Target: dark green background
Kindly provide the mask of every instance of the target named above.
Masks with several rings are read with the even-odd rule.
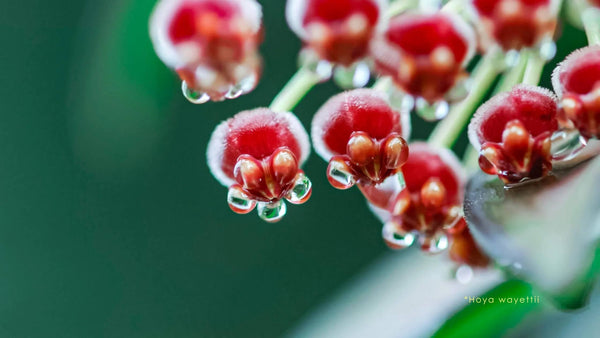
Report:
[[[305,168],[314,185],[313,197],[306,205],[289,207],[287,218],[275,225],[261,222],[255,214],[240,216],[231,213],[225,201],[226,190],[210,176],[205,161],[205,148],[212,129],[224,119],[241,110],[267,105],[295,70],[299,42],[286,26],[283,0],[263,1],[266,36],[262,49],[265,60],[264,75],[256,91],[232,102],[194,106],[183,99],[175,76],[156,59],[147,34],[147,22],[154,0],[66,1],[54,2],[36,0],[27,2],[4,2],[0,17],[2,43],[0,151],[0,337],[181,337],[281,335],[346,281],[386,251],[380,237],[380,224],[370,213],[358,191],[336,191],[325,181],[325,163],[313,153]],[[319,85],[295,111],[307,128],[316,109],[339,89],[330,84]],[[430,127],[416,120],[413,137],[424,138]],[[582,33],[566,43],[584,45]],[[573,48],[561,49],[560,58]]]

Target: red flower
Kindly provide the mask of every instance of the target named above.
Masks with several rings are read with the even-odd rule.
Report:
[[[454,154],[446,149],[435,149],[425,143],[411,143],[409,159],[402,168],[405,184],[405,188],[394,197],[387,209],[389,213],[389,218],[383,228],[383,238],[390,247],[396,249],[403,248],[412,244],[415,234],[419,234],[419,241],[423,250],[434,253],[444,250],[448,245],[448,238],[447,233],[457,226],[462,218],[463,189],[466,179],[460,163]]]
[[[444,99],[444,97],[464,74],[464,67],[474,54],[475,48],[475,35],[471,27],[458,16],[443,12],[432,13],[434,14],[408,13],[400,15],[392,19],[386,32],[374,40],[371,50],[371,54],[375,61],[377,69],[380,74],[391,76],[397,85],[410,94],[417,97],[421,97],[431,103]]]
[[[558,128],[558,121],[557,117],[558,109],[556,99],[553,93],[543,88],[525,85],[517,85],[509,92],[498,94],[479,108],[469,126],[469,138],[473,146],[480,151],[479,163],[482,170],[490,175],[497,175],[507,183],[517,183],[527,179],[533,179],[543,177],[552,169],[551,140],[552,135]]]
[[[175,70],[183,81],[184,95],[194,103],[202,103],[210,100],[217,101],[238,96],[254,89],[260,74],[260,57],[257,50],[261,37],[261,22],[262,14],[260,5],[255,0],[163,0],[156,6],[150,22],[150,29],[155,51],[164,63]]]
[[[555,30],[557,21],[558,2],[554,0],[473,0],[472,3],[481,20],[482,34],[495,40],[504,50],[518,50],[528,47],[533,47],[545,38],[551,36]]]
[[[276,113],[264,108],[239,113],[232,118],[220,124],[212,134],[208,147],[207,156],[210,169],[213,175],[221,183],[229,188],[228,201],[231,208],[234,212],[242,214],[252,211],[258,202],[259,215],[268,222],[279,221],[285,213],[285,204],[281,199],[285,199],[294,204],[304,203],[311,195],[311,183],[299,168],[308,157],[310,150],[308,135],[296,117],[290,113]]]
[[[587,138],[600,138],[600,46],[590,46],[574,52],[567,57],[555,70],[553,76],[553,81],[554,89],[561,99],[561,106],[566,118],[573,122],[575,126],[579,131],[581,135]]]
[[[388,0],[288,0],[286,12],[289,25],[308,47],[317,53],[321,59],[346,66],[350,65],[366,56],[369,43],[373,35],[383,21],[383,14]]]
[[[408,153],[408,147],[403,137],[407,137],[409,130],[408,114],[402,115],[390,107],[386,94],[370,89],[359,89],[338,94],[325,103],[314,117],[312,124],[312,137],[316,151],[322,158],[329,162],[328,173],[328,179],[335,188],[342,189],[348,189],[358,182],[361,185],[374,185],[382,183],[385,179],[397,173],[406,160]]]

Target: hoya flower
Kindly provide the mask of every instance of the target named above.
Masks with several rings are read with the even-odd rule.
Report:
[[[311,194],[312,184],[300,168],[310,154],[310,145],[307,133],[298,119],[291,113],[276,113],[264,107],[250,111],[241,112],[219,125],[212,134],[207,151],[208,164],[212,174],[220,183],[229,188],[227,200],[232,210],[240,214],[250,213],[257,205],[259,216],[270,223],[278,221],[285,215],[286,209],[284,199],[294,204],[301,204],[307,201]]]
[[[254,0],[161,0],[155,8],[150,21],[150,31],[155,50],[160,59],[169,67],[175,70],[183,81],[182,88],[185,96],[193,103],[203,103],[210,100],[217,101],[235,98],[254,89],[260,76],[261,60],[257,50],[262,35],[261,30],[262,11],[260,5]]]
[[[322,106],[315,116],[312,123],[312,137],[315,148],[318,154],[329,163],[327,174],[329,182],[337,189],[347,189],[358,183],[363,186],[382,184],[387,178],[396,175],[408,157],[408,146],[405,140],[409,133],[409,123],[407,114],[402,115],[391,107],[385,93],[369,89],[360,89],[342,93],[333,97]]]
[[[385,24],[384,13],[387,6],[387,0],[288,0],[286,11],[287,20],[290,27],[302,40],[306,46],[304,53],[306,64],[313,63],[317,60],[323,60],[330,64],[335,64],[341,66],[336,69],[336,81],[344,71],[349,72],[350,84],[339,83],[345,86],[365,86],[369,78],[369,67],[361,61],[367,56],[369,43],[376,32],[382,30]]]
[[[396,84],[407,93],[415,97],[425,99],[429,104],[445,99],[447,95],[460,79],[465,76],[464,68],[474,54],[476,45],[474,30],[462,19],[456,15],[444,12],[430,13],[422,13],[408,12],[395,17],[390,22],[387,31],[376,38],[371,46],[371,54],[375,61],[376,67],[380,74],[391,76]]]
[[[554,0],[472,0],[473,7],[480,18],[482,35],[487,38],[494,41],[505,50],[520,50],[524,48],[533,47],[537,45],[545,39],[551,38],[555,30],[557,23],[557,15],[560,1]]]
[[[553,74],[553,84],[555,91],[559,96],[562,108],[566,118],[571,121],[574,125],[585,138],[600,138],[600,46],[595,45],[583,48],[570,54],[555,70]]]
[[[518,183],[527,179],[535,179],[545,176],[552,168],[551,139],[554,132],[558,130],[558,107],[556,98],[552,92],[543,88],[526,85],[517,85],[509,92],[498,94],[480,107],[475,114],[469,126],[469,138],[471,143],[480,153],[479,163],[482,170],[490,175],[497,175],[506,183]]]
[[[404,189],[393,199],[387,209],[390,215],[389,219],[385,224],[382,231],[383,238],[391,248],[400,249],[411,245],[417,235],[422,249],[427,252],[434,253],[440,252],[448,247],[448,234],[454,227],[459,225],[462,218],[463,191],[466,180],[465,174],[458,159],[452,152],[444,148],[440,149],[434,148],[426,143],[411,143],[409,158],[402,168],[405,185]]]

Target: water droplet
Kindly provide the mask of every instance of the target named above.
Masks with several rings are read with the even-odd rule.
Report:
[[[228,99],[235,99],[241,96],[244,92],[240,84],[235,84],[237,85],[232,85],[229,90],[225,95],[225,98]]]
[[[326,81],[331,78],[333,71],[333,65],[329,62],[325,60],[321,60],[317,54],[313,51],[309,49],[305,49],[300,53],[299,60],[300,67],[302,67],[318,76],[321,81]]]
[[[510,50],[505,53],[504,63],[505,67],[510,68],[517,66],[520,60],[521,56],[521,55],[520,51],[516,50]]]
[[[390,106],[396,110],[403,113],[408,113],[412,112],[415,108],[415,101],[414,97],[401,91],[395,85],[391,85],[389,89],[389,96]]]
[[[466,265],[462,265],[456,270],[455,275],[455,277],[459,283],[464,284],[468,284],[472,279],[474,275],[473,270],[470,266]]]
[[[260,218],[267,222],[272,223],[278,222],[286,215],[287,209],[285,202],[280,200],[275,202],[259,202],[257,208],[258,213]]]
[[[257,75],[254,73],[252,73],[241,80],[240,80],[238,84],[239,88],[244,92],[242,93],[248,93],[253,90],[256,86],[257,82]]]
[[[370,71],[369,67],[366,63],[362,62],[358,62],[349,67],[339,66],[336,67],[334,73],[334,80],[341,88],[346,89],[361,88],[367,85],[370,79]]]
[[[286,197],[289,202],[295,204],[301,204],[306,202],[310,196],[312,192],[312,184],[310,180],[303,174],[299,174],[296,178],[294,185]]]
[[[203,92],[196,91],[192,89],[188,88],[186,81],[182,81],[182,92],[186,99],[192,103],[197,104],[202,104],[207,102],[210,101],[210,96],[207,94]]]
[[[448,238],[446,234],[440,231],[432,236],[420,236],[419,240],[422,250],[428,253],[434,254],[439,253],[447,249],[449,244]]]
[[[538,49],[537,51],[539,55],[543,60],[548,61],[552,60],[556,55],[557,51],[557,47],[555,42],[553,41],[551,37],[548,37],[541,41],[542,42],[538,45]]]
[[[332,159],[328,167],[328,171],[327,176],[329,181],[335,188],[343,190],[350,188],[356,184],[356,179],[350,168],[348,166],[343,160],[339,159]]]
[[[256,201],[252,200],[242,189],[242,188],[238,186],[234,186],[229,189],[227,197],[227,201],[231,209],[235,212],[239,214],[246,214],[253,210],[256,205]]]
[[[582,137],[576,129],[561,129],[553,134],[551,140],[552,144],[551,148],[551,152],[554,161],[568,161],[574,158],[580,151],[584,149],[587,144],[586,139]]]
[[[388,222],[383,225],[382,231],[382,236],[384,240],[389,247],[393,249],[403,249],[409,247],[413,244],[415,239],[415,235],[411,232],[407,232],[402,229],[399,225],[394,222]]]
[[[422,98],[417,98],[415,108],[418,115],[422,117],[424,120],[432,122],[441,120],[447,116],[449,112],[450,108],[448,101],[439,101],[431,104],[426,100]]]

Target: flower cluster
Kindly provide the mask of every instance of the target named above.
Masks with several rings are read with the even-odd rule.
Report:
[[[399,0],[388,6],[387,0],[287,0],[286,17],[291,28],[304,43],[300,74],[318,75],[306,81],[299,74],[282,92],[276,108],[260,108],[239,113],[218,126],[210,139],[207,156],[211,173],[228,189],[227,202],[234,212],[245,215],[256,208],[261,218],[269,222],[280,221],[286,212],[286,202],[302,204],[311,197],[312,183],[300,168],[309,156],[311,143],[301,122],[290,112],[304,93],[292,93],[308,88],[333,75],[337,83],[348,90],[332,97],[315,113],[311,128],[312,144],[317,154],[327,162],[326,176],[335,189],[348,189],[356,185],[372,210],[383,223],[382,236],[389,248],[400,249],[418,243],[424,252],[437,253],[448,249],[452,261],[475,267],[486,267],[490,261],[478,246],[463,216],[463,203],[466,175],[462,165],[450,148],[470,115],[475,113],[467,129],[470,142],[479,155],[479,165],[485,173],[498,176],[508,186],[550,175],[554,163],[573,156],[591,139],[600,138],[600,47],[592,46],[576,51],[557,67],[553,76],[554,92],[532,85],[519,84],[524,78],[524,70],[504,78],[505,83],[517,79],[507,90],[501,90],[488,101],[480,104],[497,74],[508,70],[493,62],[500,51],[534,55],[526,61],[528,73],[541,68],[532,62],[543,58],[537,48],[552,39],[557,26],[560,0],[471,0],[468,10],[453,10],[452,4],[435,11],[407,7],[397,11]],[[194,103],[234,98],[251,91],[257,84],[262,69],[258,46],[262,39],[261,6],[254,0],[160,0],[150,21],[151,37],[159,58],[180,76],[185,96]],[[410,141],[412,111],[429,120],[441,119],[451,112],[449,125],[456,129],[443,136],[445,142],[420,142]],[[466,70],[478,51],[483,54],[472,78]],[[578,141],[561,148],[556,140],[565,135]],[[367,85],[373,73],[380,78],[372,89],[353,89]],[[599,5],[595,0],[589,0],[589,5]]]

